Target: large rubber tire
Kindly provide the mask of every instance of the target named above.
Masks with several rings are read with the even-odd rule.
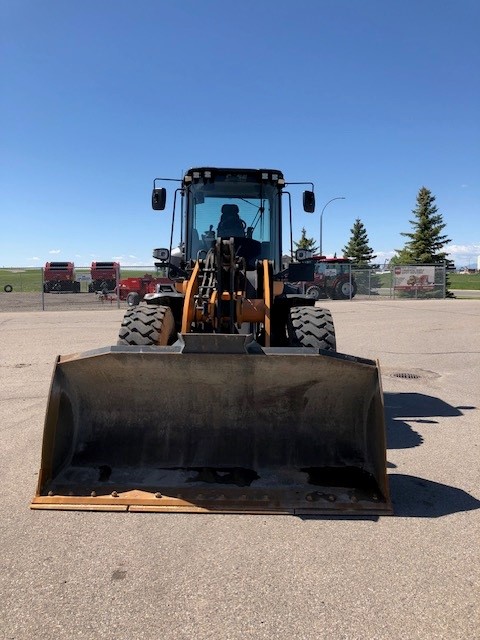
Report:
[[[308,287],[305,293],[309,297],[317,301],[318,300],[325,297],[323,294],[322,290],[317,286],[315,285],[311,285],[313,286]]]
[[[308,306],[309,307],[291,307],[287,320],[287,332],[290,346],[299,347],[310,347],[332,351],[336,351],[336,344],[335,331],[332,317],[330,311],[324,308]]]
[[[150,305],[142,303],[139,305],[131,308],[126,311],[119,333],[118,345],[135,345],[164,346],[172,343],[176,338],[174,317],[170,308],[166,306]]]
[[[4,286],[4,292],[8,293],[13,291],[13,289],[12,285],[8,284]]]
[[[334,293],[334,297],[337,299],[349,299],[354,297],[357,291],[357,287],[356,283],[352,280],[351,288],[349,280],[343,280],[336,285]]]
[[[138,305],[140,301],[140,295],[136,292],[129,292],[126,298],[127,305],[131,307],[134,306]]]

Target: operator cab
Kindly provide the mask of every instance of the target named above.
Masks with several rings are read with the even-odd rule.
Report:
[[[246,270],[255,270],[257,261],[267,260],[273,263],[273,273],[281,273],[282,267],[282,195],[287,194],[290,223],[290,251],[293,257],[292,218],[290,193],[283,190],[286,185],[282,172],[274,169],[244,169],[203,167],[188,170],[180,181],[182,186],[175,191],[172,220],[171,239],[173,239],[177,192],[182,196],[182,229],[177,256],[170,246],[171,257],[183,268],[207,257],[209,250],[215,246],[219,239],[233,241],[236,258],[244,258]],[[158,211],[166,209],[166,188],[157,186],[157,181],[178,181],[171,178],[155,178],[152,196],[152,208]],[[303,192],[303,207],[305,212],[313,213],[315,209],[315,199],[312,182],[295,182],[287,184],[310,185],[313,189]]]
[[[283,175],[278,171],[267,170],[202,168],[189,170],[182,181],[186,197],[185,206],[185,221],[186,259],[195,261],[199,257],[205,257],[206,253],[219,238],[229,239],[233,237],[237,255],[246,258],[247,268],[254,268],[255,260],[268,259],[280,266],[281,210],[281,192],[284,185]]]

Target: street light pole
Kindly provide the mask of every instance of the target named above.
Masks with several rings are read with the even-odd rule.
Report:
[[[322,242],[323,220],[323,214],[325,210],[325,209],[329,204],[335,200],[344,199],[346,198],[344,197],[335,197],[328,201],[324,206],[321,212],[320,217],[320,244],[319,248],[321,257],[323,254],[322,248],[323,246]]]

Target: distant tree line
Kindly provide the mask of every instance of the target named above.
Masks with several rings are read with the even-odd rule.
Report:
[[[412,226],[411,232],[401,232],[401,235],[408,238],[403,248],[395,250],[396,254],[390,261],[394,264],[434,264],[445,263],[451,266],[452,261],[448,259],[448,255],[443,249],[451,240],[442,232],[446,226],[435,204],[435,197],[427,187],[421,187],[417,195],[416,206],[412,211],[414,219],[409,221]],[[350,231],[351,235],[347,243],[342,250],[343,257],[348,257],[359,266],[368,266],[376,257],[370,245],[366,228],[360,218],[356,218]],[[298,248],[316,251],[317,247],[314,238],[307,238],[305,227],[303,228],[300,240],[294,243]]]
[[[408,232],[401,232],[402,236],[408,238],[403,248],[395,250],[397,254],[390,260],[391,264],[445,264],[447,268],[447,275],[446,279],[447,295],[452,295],[448,291],[448,271],[454,268],[453,262],[443,248],[451,241],[443,231],[446,226],[442,215],[435,204],[435,197],[427,187],[421,187],[416,198],[416,207],[412,210],[413,218],[409,221],[413,228]],[[376,257],[370,245],[366,228],[361,219],[357,217],[350,231],[351,235],[347,243],[342,249],[343,257],[349,257],[355,266],[367,268],[371,266]],[[302,236],[299,242],[294,244],[299,248],[316,250],[314,239],[306,237],[306,230],[302,228]]]

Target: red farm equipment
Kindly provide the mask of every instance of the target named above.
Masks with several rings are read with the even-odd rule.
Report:
[[[75,280],[75,276],[74,263],[70,262],[46,262],[44,269],[43,289],[45,293],[56,292],[56,293],[67,292],[80,293],[80,282]]]
[[[125,278],[120,280],[119,289],[120,300],[126,300],[129,306],[136,306],[144,296],[149,293],[155,293],[157,289],[157,285],[160,285],[171,282],[168,278],[156,277],[150,274],[146,273],[142,276]]]
[[[99,292],[104,293],[113,292],[117,286],[117,278],[120,272],[120,266],[118,262],[91,262],[91,281],[88,288],[89,292]]]
[[[315,266],[314,276],[314,280],[305,283],[305,293],[316,300],[328,298],[335,299],[351,299],[356,295],[357,289],[357,285],[351,271],[351,261],[347,258],[327,258],[324,256],[313,256],[312,260]]]

